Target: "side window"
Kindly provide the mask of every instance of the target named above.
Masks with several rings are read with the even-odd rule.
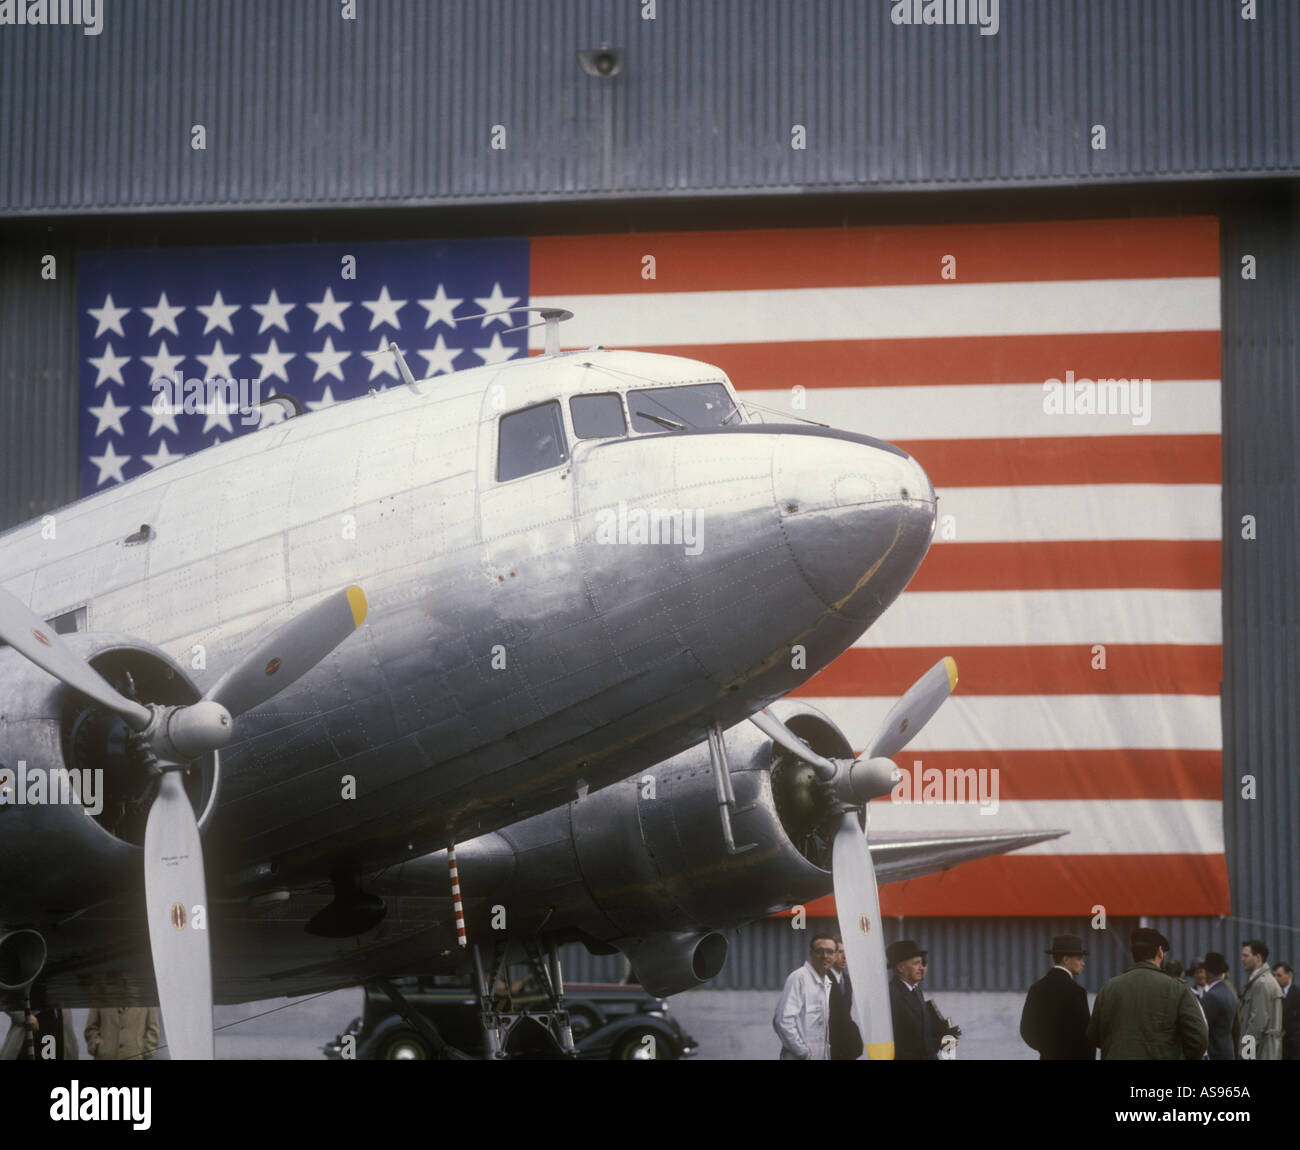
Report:
[[[574,396],[570,400],[570,409],[574,433],[577,438],[584,439],[625,436],[626,430],[621,397],[615,393],[601,393],[603,394]]]
[[[559,466],[568,459],[559,401],[550,402],[505,415],[500,419],[497,476],[498,481],[505,481]]]

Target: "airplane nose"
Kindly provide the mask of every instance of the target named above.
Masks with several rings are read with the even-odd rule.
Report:
[[[937,522],[934,489],[919,463],[900,449],[869,437],[840,432],[783,435],[774,456],[774,492],[786,540],[806,581],[827,607],[850,619],[873,621],[906,586],[927,552]]]

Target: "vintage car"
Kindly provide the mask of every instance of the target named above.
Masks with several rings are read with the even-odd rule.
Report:
[[[566,1002],[579,1059],[676,1059],[693,1055],[699,1044],[685,1033],[669,1012],[668,1003],[634,984],[571,984],[566,987]],[[387,995],[378,986],[366,985],[364,1014],[350,1023],[346,1030],[322,1049],[328,1058],[341,1059],[349,1049],[353,1058],[380,1060],[423,1060],[435,1056],[428,1040],[400,1015]],[[396,980],[400,993],[433,1024],[446,1044],[470,1056],[483,1057],[485,1047],[474,990],[463,983],[447,984],[442,978]],[[526,1018],[512,1030],[504,1049],[511,1058],[554,1058],[562,1056],[542,1025]],[[514,1010],[542,1009],[546,998],[526,984],[514,988],[512,1003]]]

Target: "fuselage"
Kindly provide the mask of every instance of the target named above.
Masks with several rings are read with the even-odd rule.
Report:
[[[44,618],[76,618],[78,629],[136,637],[157,644],[205,689],[252,643],[324,595],[355,582],[369,597],[367,622],[314,671],[238,722],[234,740],[222,754],[222,786],[215,825],[228,885],[308,881],[344,868],[372,868],[430,852],[540,812],[670,757],[792,690],[848,647],[901,592],[925,554],[934,527],[934,492],[920,467],[902,451],[865,437],[816,427],[748,422],[724,373],[706,364],[664,356],[594,350],[495,365],[371,395],[269,427],[169,465],[0,536],[0,583]]]

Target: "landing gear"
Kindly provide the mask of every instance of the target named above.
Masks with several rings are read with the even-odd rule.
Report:
[[[521,944],[528,972],[520,982],[512,983],[510,979],[512,944],[507,941],[495,944],[485,962],[483,947],[473,946],[480,1016],[486,1057],[496,1060],[504,1059],[514,1054],[549,1054],[570,1058],[577,1058],[572,1021],[565,1002],[563,977],[560,960],[553,940],[549,940],[544,954],[536,940],[528,939]]]

